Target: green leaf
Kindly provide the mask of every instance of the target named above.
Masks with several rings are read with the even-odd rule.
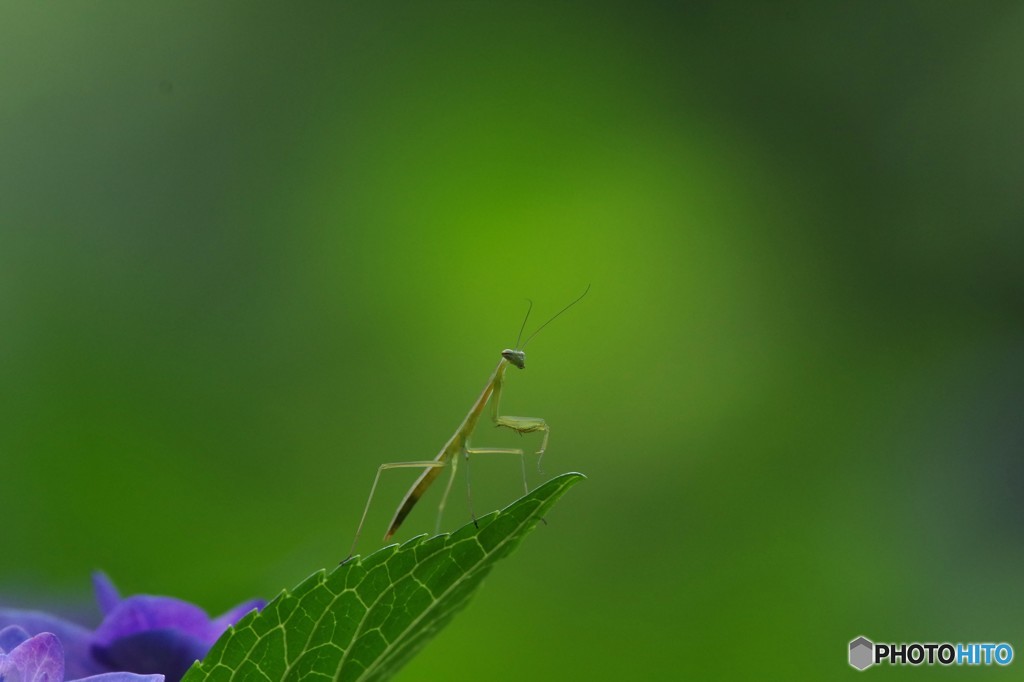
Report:
[[[321,569],[292,590],[283,592],[260,612],[252,612],[223,634],[203,661],[195,663],[182,682],[332,680],[368,682],[388,679],[464,607],[496,561],[509,555],[552,505],[570,487],[584,478],[580,473],[567,473],[554,478],[500,511],[493,512],[451,534],[416,537],[401,545],[390,545],[362,559],[356,558],[328,573]]]

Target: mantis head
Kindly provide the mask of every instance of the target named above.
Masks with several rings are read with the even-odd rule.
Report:
[[[533,333],[521,347],[519,344],[527,321],[532,308],[532,301],[529,301],[529,307],[523,321],[519,334],[516,341],[515,348],[503,350],[501,354],[506,360],[520,369],[525,369],[525,354],[524,349],[529,342],[545,327],[551,322],[582,299],[589,292],[590,286],[589,284],[586,290],[576,299],[567,305],[538,328]]]
[[[525,369],[525,351],[514,349],[506,349],[502,351],[501,355],[512,364],[521,369]]]

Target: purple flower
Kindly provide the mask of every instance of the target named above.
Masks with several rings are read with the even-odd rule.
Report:
[[[25,630],[17,626],[10,626],[0,630],[0,680],[9,680],[13,682],[65,682],[65,653],[60,640],[56,635],[47,632],[30,637]],[[122,672],[120,673],[108,673],[80,678],[75,682],[164,682],[164,675],[140,675]]]
[[[27,634],[51,633],[59,645],[63,644],[62,667],[66,666],[66,673],[71,679],[104,673],[128,671],[136,673],[165,675],[167,682],[178,682],[194,661],[202,658],[224,630],[250,611],[262,608],[266,603],[260,599],[241,604],[218,618],[212,619],[198,606],[170,597],[139,595],[122,598],[110,580],[103,573],[95,573],[93,579],[97,600],[104,618],[96,630],[92,631],[54,616],[40,612],[0,609],[0,628],[17,625]],[[49,677],[51,682],[64,679]]]

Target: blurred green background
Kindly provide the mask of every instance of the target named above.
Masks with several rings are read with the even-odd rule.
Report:
[[[848,641],[1009,641],[1024,655],[1024,497],[1024,315],[1024,40],[1024,6],[1015,2],[566,4],[474,3],[104,3],[4,3],[0,12],[0,489],[5,515],[0,544],[0,593],[9,604],[88,604],[88,571],[104,568],[125,591],[176,594],[217,612],[249,596],[270,596],[344,557],[378,463],[432,457],[458,424],[521,323],[529,297],[537,324],[593,283],[589,296],[531,343],[527,370],[508,375],[505,413],[546,417],[553,430],[544,469],[588,474],[519,550],[490,576],[477,600],[400,675],[400,679],[720,679],[829,679],[856,672],[845,663]],[[521,493],[517,460],[494,457],[475,461],[474,498],[479,510],[501,508]],[[414,472],[391,472],[371,513],[361,552],[371,552]],[[434,490],[398,538],[433,530]],[[469,520],[460,484],[445,519],[449,530]],[[1010,671],[922,669],[915,676],[971,678]],[[511,447],[520,439],[482,427],[475,444]]]

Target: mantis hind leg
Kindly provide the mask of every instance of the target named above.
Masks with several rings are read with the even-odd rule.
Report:
[[[343,564],[350,560],[354,554],[369,509],[382,472],[386,470],[401,468],[420,468],[425,470],[417,484],[419,484],[427,478],[427,474],[434,474],[428,478],[435,477],[446,464],[444,461],[432,460],[428,461],[411,461],[380,464],[373,482],[348,555],[341,563]],[[384,539],[389,539],[396,529],[401,520],[396,518]],[[407,501],[417,489],[416,484],[407,496]],[[417,496],[408,507],[415,503]],[[400,506],[399,513],[404,509]],[[409,513],[407,508],[404,513]]]
[[[456,476],[458,461],[458,457],[451,458],[451,473],[438,506],[438,510],[435,528],[435,534],[440,534],[442,519],[447,500]]]

